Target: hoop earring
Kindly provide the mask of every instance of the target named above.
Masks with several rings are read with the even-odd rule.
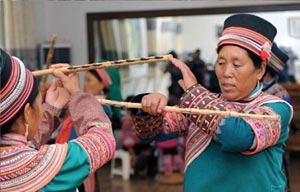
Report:
[[[26,122],[25,127],[25,134],[26,140],[29,134],[29,126]]]

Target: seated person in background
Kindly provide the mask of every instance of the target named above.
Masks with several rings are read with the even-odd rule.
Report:
[[[165,141],[156,142],[156,144],[159,149],[158,163],[158,167],[159,173],[163,174],[166,176],[171,176],[174,172],[178,172],[182,174],[184,174],[184,166],[183,157],[181,157],[179,151],[178,153],[179,142],[179,138],[174,138],[176,139],[172,139]]]
[[[140,140],[132,129],[132,120],[128,109],[124,110],[124,114],[123,114],[121,122],[122,124],[122,134],[121,143],[123,148],[131,153],[131,155],[134,155],[134,151],[133,148],[136,144],[141,142]],[[125,100],[125,102],[130,102],[133,97],[134,96],[128,96]]]
[[[140,139],[137,136],[132,126],[132,121],[131,116],[129,110],[125,110],[125,111],[123,115],[121,123],[122,123],[122,137],[121,141],[123,149],[128,151],[131,155],[132,158],[133,156],[133,163],[134,175],[130,178],[135,179],[140,179],[145,177],[142,175],[142,171],[143,173],[147,168],[147,175],[152,178],[156,176],[157,170],[157,160],[154,155],[154,151],[155,149],[153,145],[148,143],[142,143]],[[133,97],[134,96],[128,96],[125,101],[130,102]]]
[[[184,173],[184,163],[182,153],[179,152],[180,143],[179,142],[179,138],[176,138],[165,141],[157,141],[156,144],[159,150],[158,161],[158,169],[159,173],[164,175],[167,176],[171,176],[174,172],[178,172],[182,174]],[[177,105],[180,101],[179,99],[175,97],[170,97],[168,103],[169,106],[173,106]]]
[[[11,57],[0,48],[1,89],[0,118],[0,132],[1,137],[0,142],[0,185],[1,191],[76,191],[78,186],[91,174],[96,170],[112,159],[115,152],[115,140],[112,132],[111,123],[98,101],[93,97],[80,91],[79,84],[79,76],[75,73],[71,73],[66,75],[59,71],[54,71],[54,76],[60,79],[53,82],[47,92],[46,97],[46,103],[42,104],[42,96],[38,89],[38,83],[30,71],[26,69],[22,61],[15,57]],[[65,106],[70,114],[79,137],[69,143],[48,145],[44,144],[50,139],[55,124],[59,119],[60,112]],[[30,140],[36,148],[29,144]]]

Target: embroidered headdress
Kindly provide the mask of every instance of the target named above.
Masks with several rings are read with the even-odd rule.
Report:
[[[269,60],[268,63],[269,66],[278,73],[283,70],[286,63],[289,58],[285,53],[280,50],[276,44],[277,43],[273,43],[273,45],[271,51],[271,55]]]
[[[0,126],[8,122],[13,118],[19,115],[26,103],[32,103],[34,100],[38,92],[38,86],[31,72],[27,69],[25,67],[22,61],[16,57],[11,57],[4,51],[0,48],[0,62],[1,80],[0,101],[1,99],[0,106]]]
[[[249,14],[236,14],[231,16],[225,20],[224,24],[224,28],[218,43],[218,49],[223,45],[227,44],[231,44],[240,46],[249,50],[259,56],[263,61],[267,61],[270,56],[271,49],[273,40],[277,32],[276,28],[272,24],[265,20],[257,16]]]

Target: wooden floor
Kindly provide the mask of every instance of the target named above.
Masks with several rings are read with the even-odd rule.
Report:
[[[159,192],[183,192],[183,186],[179,184],[180,185],[172,185],[160,184],[158,181],[149,179],[143,180],[129,180],[127,181],[116,175],[113,179],[110,179],[110,164],[108,164],[103,167],[97,171],[98,184],[101,186],[97,186],[97,192],[101,191],[102,192]],[[290,160],[288,165],[289,167],[290,189],[291,192],[300,192],[300,153],[290,153]]]
[[[289,166],[289,170],[290,188],[290,192],[300,192],[300,154],[299,152],[295,152],[290,154],[290,158],[288,166]]]

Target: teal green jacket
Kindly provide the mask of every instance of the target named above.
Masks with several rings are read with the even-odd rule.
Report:
[[[284,192],[286,185],[286,179],[285,175],[282,171],[282,159],[284,151],[285,142],[288,137],[288,126],[291,113],[290,107],[283,103],[266,104],[275,111],[282,117],[281,122],[281,135],[277,144],[252,155],[246,155],[239,153],[248,149],[249,149],[253,141],[253,132],[241,118],[228,118],[226,124],[220,127],[219,132],[217,129],[214,139],[204,151],[202,154],[195,158],[192,162],[186,169],[184,183],[184,192],[193,192],[197,191],[206,192],[214,192],[218,191],[231,192],[239,191],[240,192],[264,192],[268,191],[273,192]]]
[[[87,155],[85,151],[76,143],[72,142],[68,142],[68,151],[63,165],[61,169],[57,175],[43,188],[38,191],[42,192],[57,191],[67,191],[71,192],[73,191],[75,192],[77,188],[84,180],[90,173],[90,163]]]
[[[245,102],[240,104],[246,106],[246,112],[250,109],[259,114],[264,113],[279,115],[280,121],[273,122],[266,120],[260,120],[232,117],[221,117],[210,115],[196,115],[188,114],[184,115],[176,113],[165,113],[163,117],[146,115],[143,116],[133,115],[133,122],[138,135],[143,141],[160,140],[164,140],[176,137],[180,135],[186,136],[186,151],[185,155],[186,163],[184,179],[184,192],[213,192],[217,191],[232,192],[239,191],[244,192],[253,191],[257,192],[276,191],[284,192],[286,185],[286,180],[285,175],[282,170],[282,160],[286,141],[288,137],[289,129],[289,125],[292,115],[292,109],[289,104],[278,98],[264,94],[263,98],[269,98],[269,102],[264,102],[260,106],[254,99],[252,103]],[[219,108],[222,110],[239,109],[238,103],[231,103],[221,99],[198,86],[190,89],[186,93],[182,98],[181,103],[183,107],[204,108],[210,107]],[[212,140],[204,140],[210,136],[206,135],[211,135]],[[202,148],[199,148],[199,142],[202,142]]]

